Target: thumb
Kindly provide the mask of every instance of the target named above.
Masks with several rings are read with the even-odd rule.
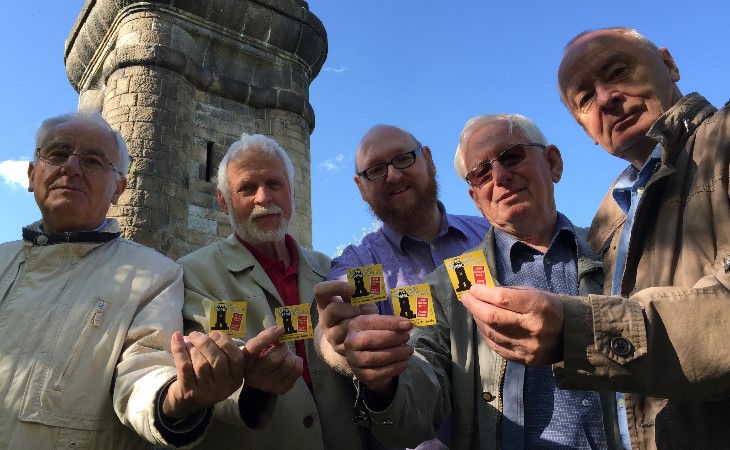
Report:
[[[259,334],[248,341],[245,345],[243,349],[245,355],[247,358],[250,354],[256,359],[262,351],[268,347],[278,344],[279,340],[284,336],[284,328],[279,326],[274,326],[260,332]]]

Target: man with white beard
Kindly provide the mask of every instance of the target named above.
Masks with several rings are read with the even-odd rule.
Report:
[[[262,135],[251,135],[233,143],[219,165],[218,176],[218,199],[223,212],[227,214],[235,232],[226,239],[207,246],[178,260],[184,271],[185,297],[184,315],[186,332],[206,332],[211,323],[211,303],[215,308],[222,302],[246,302],[245,323],[245,339],[250,339],[261,333],[282,333],[282,327],[269,331],[275,324],[274,308],[304,304],[310,312],[313,328],[317,323],[318,315],[312,292],[314,284],[326,280],[331,261],[326,255],[301,247],[287,232],[294,208],[294,168],[287,154],[274,140]],[[246,353],[245,365],[254,364],[259,370],[244,379],[242,389],[232,395],[237,399],[238,411],[227,411],[231,402],[216,404],[215,419],[200,448],[228,448],[234,443],[246,448],[302,448],[311,449],[340,448],[345,441],[350,449],[364,448],[363,429],[353,423],[352,401],[355,397],[354,387],[350,378],[333,371],[317,356],[311,339],[274,345],[257,355]]]

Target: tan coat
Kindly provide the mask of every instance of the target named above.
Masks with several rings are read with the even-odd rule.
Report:
[[[149,440],[163,446],[165,442],[155,427],[155,400],[161,387],[176,374],[169,346],[171,333],[182,329],[182,272],[176,264],[153,250],[120,238],[104,243],[63,243],[44,246],[18,241],[0,245],[0,425],[0,449],[139,449],[153,447],[125,425],[130,426]],[[112,219],[103,232],[119,232],[118,224]]]
[[[622,298],[591,296],[585,303],[577,299],[565,303],[565,367],[556,371],[564,388],[617,390],[644,394],[626,396],[628,421],[633,449],[682,449],[727,448],[730,443],[730,228],[730,196],[728,171],[730,167],[730,110],[727,105],[719,112],[697,93],[682,99],[653,126],[648,135],[662,145],[661,165],[648,183],[637,210],[622,286]],[[607,282],[604,292],[610,293],[611,270],[625,217],[608,193],[595,217],[588,239],[595,250],[603,250]]]
[[[308,449],[364,448],[363,430],[353,423],[354,386],[351,380],[332,371],[318,356],[311,339],[306,341],[307,358],[314,391],[314,397],[301,377],[290,391],[276,399],[273,415],[260,426],[249,429],[241,419],[237,408],[239,391],[230,398],[216,406],[214,421],[204,441],[198,448]],[[232,235],[224,241],[210,245],[178,260],[184,271],[186,331],[206,331],[209,326],[209,301],[247,301],[246,338],[251,338],[263,330],[275,324],[273,309],[284,305],[278,293],[263,269],[252,254]],[[300,302],[309,304],[314,327],[317,322],[318,314],[312,291],[314,285],[326,279],[331,260],[323,254],[297,246],[299,258],[298,279]],[[291,350],[295,351],[294,344],[290,343]]]

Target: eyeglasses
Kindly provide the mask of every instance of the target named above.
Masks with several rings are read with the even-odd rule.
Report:
[[[81,169],[85,173],[104,173],[108,171],[110,166],[113,170],[122,175],[121,171],[112,164],[101,149],[86,149],[75,152],[71,145],[62,143],[53,143],[45,147],[40,147],[36,149],[36,154],[39,160],[45,163],[56,166],[64,166],[72,155],[77,155]]]
[[[401,154],[392,159],[390,162],[377,164],[366,169],[361,172],[355,173],[359,176],[362,176],[371,181],[377,180],[386,176],[388,172],[388,166],[391,165],[397,169],[404,169],[411,166],[415,163],[416,157],[422,150],[422,146],[420,146],[412,151]]]
[[[502,151],[496,158],[488,161],[482,161],[469,171],[466,176],[466,181],[473,187],[479,187],[488,182],[492,179],[493,162],[497,161],[503,166],[508,169],[516,166],[522,162],[526,157],[526,151],[525,147],[537,147],[546,148],[545,145],[533,143],[522,143],[515,144]]]

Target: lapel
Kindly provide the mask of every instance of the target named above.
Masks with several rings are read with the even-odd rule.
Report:
[[[243,245],[238,241],[235,235],[231,235],[220,243],[221,253],[227,268],[232,273],[236,273],[244,271],[250,271],[250,275],[253,281],[264,290],[268,297],[274,299],[280,306],[284,306],[283,302],[276,289],[266,273],[251,252]]]
[[[323,267],[316,259],[316,253],[300,246],[297,241],[298,263],[298,287],[299,299],[301,304],[311,304],[313,301],[313,286],[317,283],[325,280],[330,267]]]

